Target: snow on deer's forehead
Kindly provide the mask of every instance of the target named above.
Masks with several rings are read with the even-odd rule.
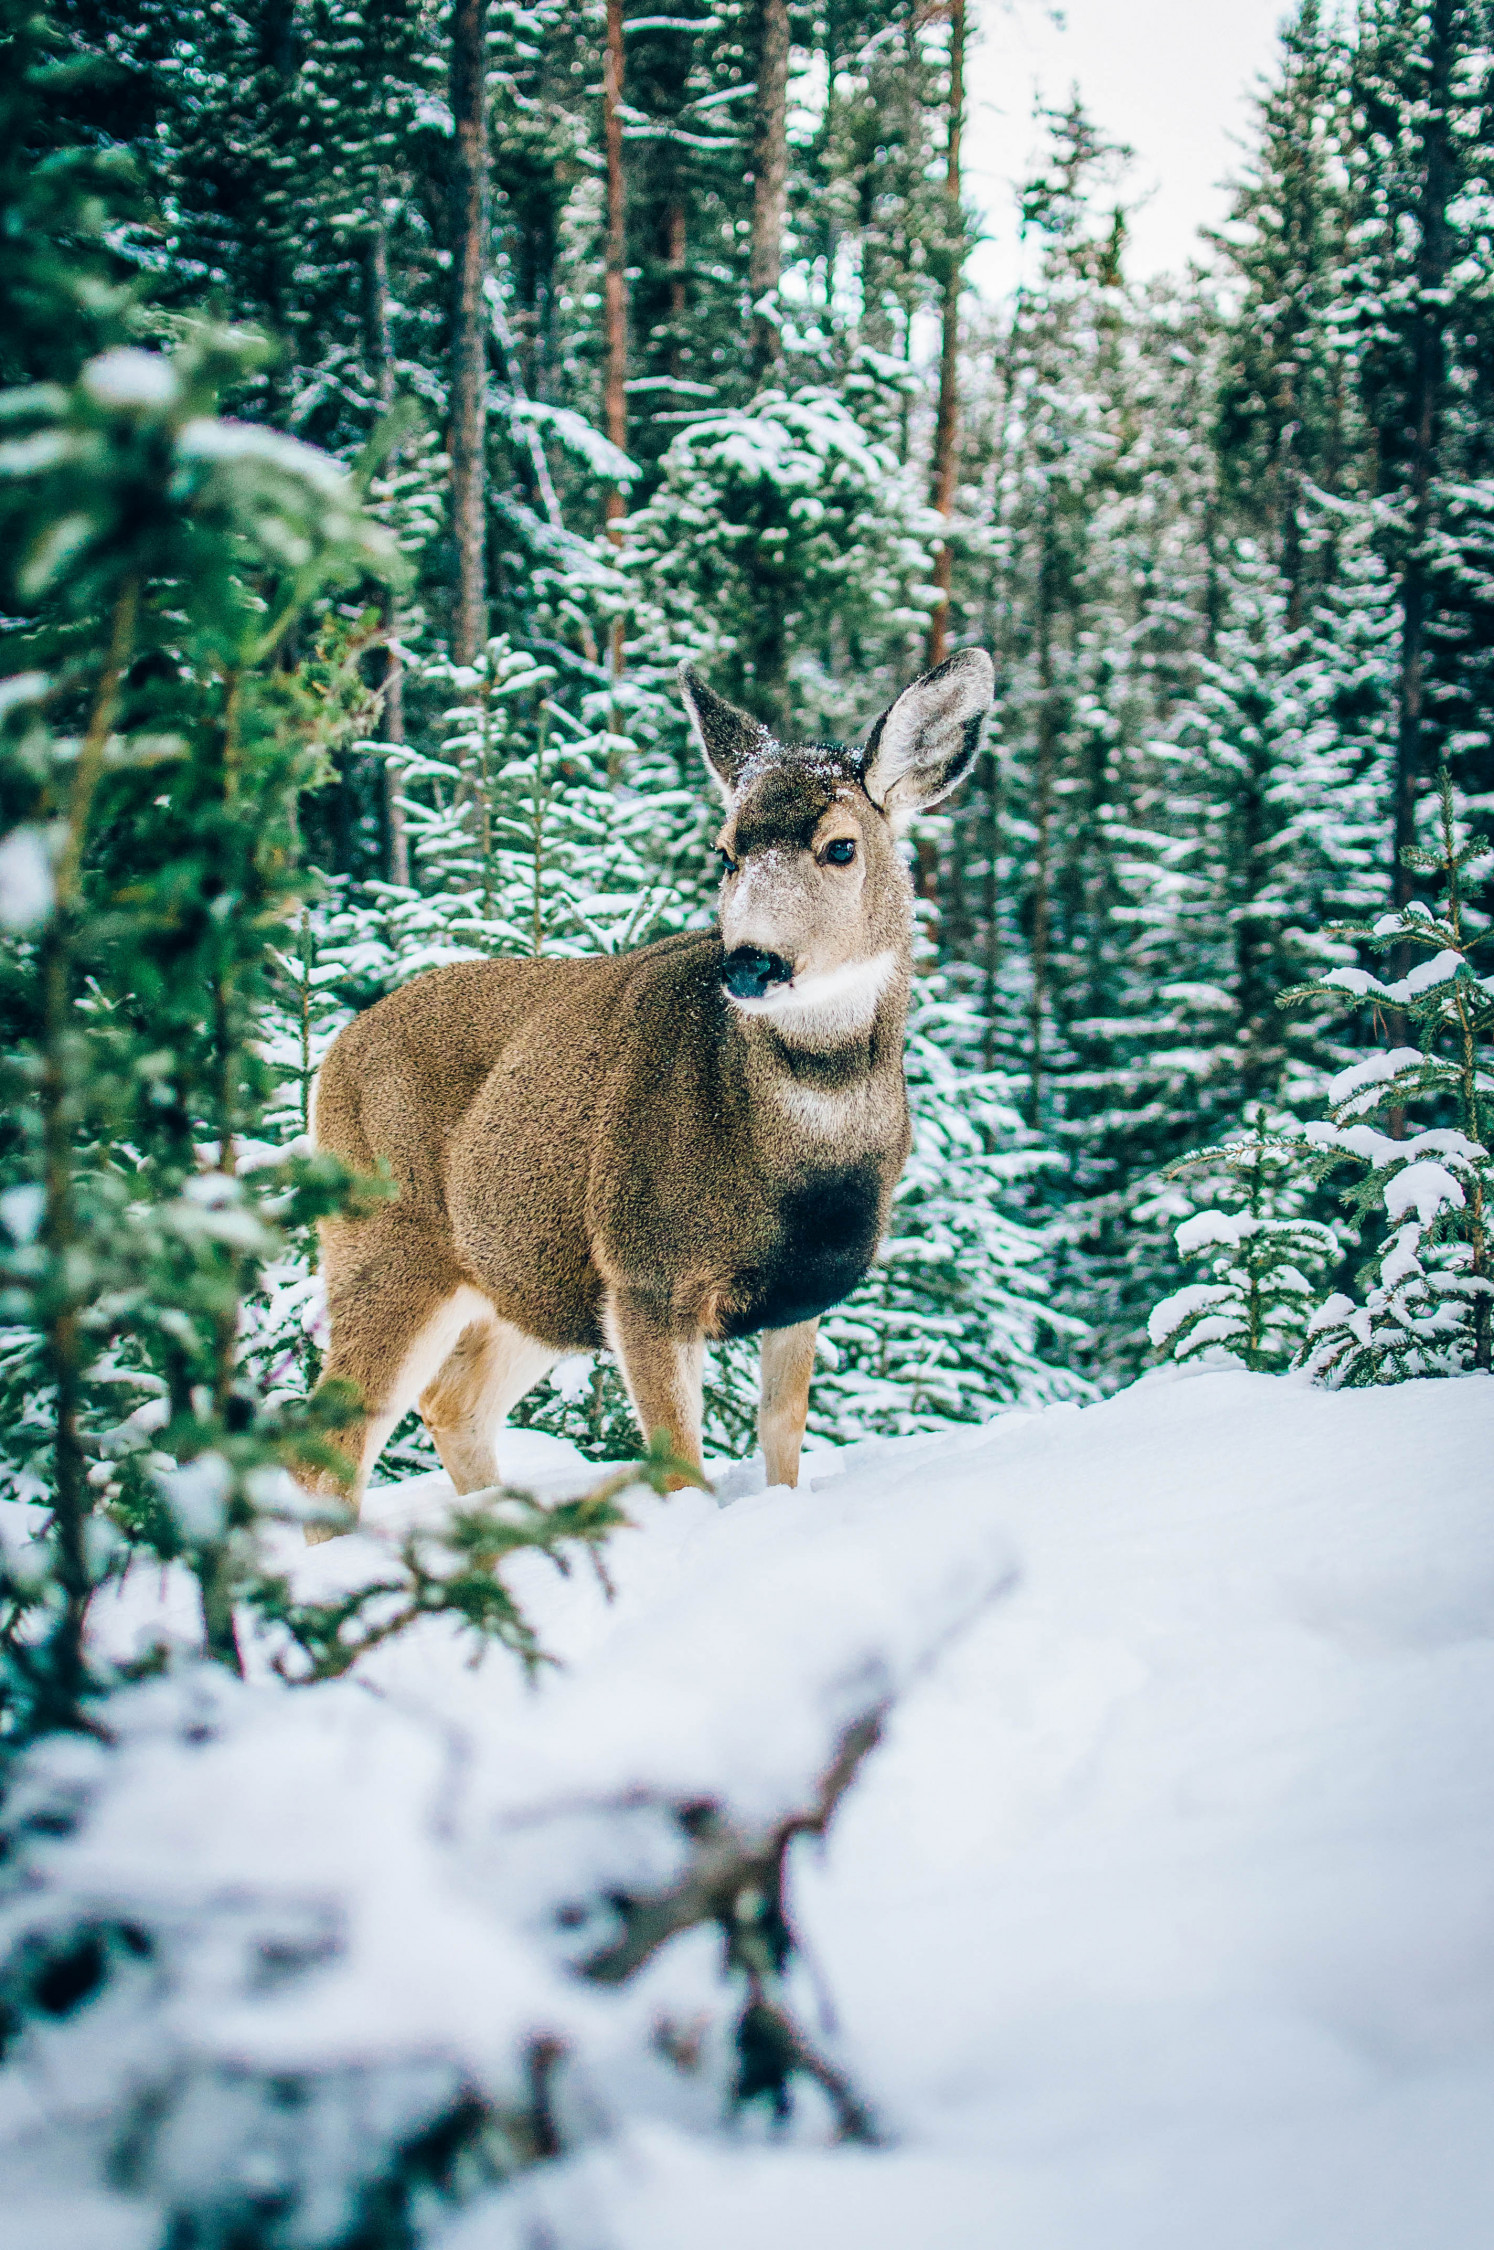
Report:
[[[744,776],[735,811],[734,848],[740,855],[777,844],[808,845],[821,818],[837,796],[845,795],[856,777],[850,763],[851,753],[834,753],[826,746],[815,745],[811,752],[790,751],[755,766]]]

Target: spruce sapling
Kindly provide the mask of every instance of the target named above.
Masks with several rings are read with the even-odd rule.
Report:
[[[1210,1281],[1191,1283],[1159,1303],[1148,1318],[1148,1333],[1154,1349],[1181,1363],[1215,1351],[1256,1372],[1281,1371],[1298,1359],[1312,1314],[1315,1284],[1340,1249],[1333,1229],[1304,1215],[1301,1177],[1304,1150],[1301,1130],[1293,1119],[1272,1120],[1264,1105],[1259,1105],[1250,1131],[1178,1161],[1163,1176],[1171,1179],[1222,1169],[1239,1184],[1240,1209],[1204,1208],[1181,1221],[1174,1231],[1179,1253],[1189,1258],[1213,1255]]]
[[[252,1522],[264,1478],[320,1451],[323,1408],[267,1416],[239,1378],[239,1313],[254,1272],[292,1226],[348,1201],[345,1167],[306,1156],[259,1168],[246,1161],[267,1086],[257,1039],[269,950],[295,906],[295,798],[321,768],[317,711],[283,652],[292,629],[325,587],[389,573],[396,561],[337,465],[299,441],[216,417],[217,392],[264,357],[256,339],[202,329],[170,357],[119,343],[86,361],[75,382],[7,393],[3,509],[18,641],[34,668],[13,683],[4,765],[9,857],[37,878],[4,960],[15,1127],[5,1153],[6,1464],[17,1496],[44,1500],[51,1523],[7,1581],[0,1630],[6,1726],[14,1733],[95,1723],[85,1624],[94,1589],[138,1541],[189,1559],[200,1586],[206,1649],[237,1665],[230,1588],[238,1530]]]
[[[1486,1139],[1494,1084],[1484,1049],[1494,1022],[1494,996],[1470,957],[1485,934],[1475,929],[1465,894],[1466,871],[1489,853],[1481,836],[1460,836],[1451,779],[1445,766],[1440,773],[1437,848],[1407,847],[1401,856],[1409,869],[1439,879],[1440,901],[1435,911],[1417,899],[1368,925],[1349,925],[1339,933],[1377,950],[1425,948],[1425,956],[1390,984],[1356,967],[1339,967],[1283,996],[1283,1006],[1335,997],[1341,992],[1415,1030],[1417,1046],[1402,1041],[1341,1072],[1329,1087],[1330,1119],[1305,1128],[1314,1168],[1321,1176],[1348,1162],[1359,1171],[1343,1198],[1367,1221],[1388,1221],[1388,1238],[1360,1277],[1367,1293],[1361,1306],[1343,1293],[1332,1294],[1312,1320],[1309,1367],[1332,1384],[1356,1385],[1490,1369],[1494,1259],[1490,1235],[1494,1166]],[[1406,1130],[1411,1105],[1426,1105],[1431,1118],[1422,1130]]]

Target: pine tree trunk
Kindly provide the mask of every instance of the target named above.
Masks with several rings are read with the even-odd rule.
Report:
[[[1270,881],[1264,850],[1267,834],[1267,800],[1272,778],[1269,755],[1257,742],[1242,778],[1237,802],[1240,890],[1234,901],[1236,996],[1240,1037],[1240,1105],[1262,1101],[1275,1091],[1271,1029],[1276,1015],[1271,965],[1271,949],[1260,914],[1263,880]]]
[[[628,320],[626,204],[621,112],[624,84],[624,49],[622,0],[608,0],[604,78],[604,120],[607,220],[605,280],[606,359],[604,385],[604,416],[608,440],[625,452],[628,438],[627,418]],[[615,488],[608,495],[606,511],[609,522],[625,512],[624,494]]]
[[[484,281],[487,267],[488,187],[485,62],[487,0],[454,0],[451,23],[450,102],[453,120],[452,189],[453,287],[449,442],[457,581],[451,646],[458,662],[471,665],[481,652],[487,639],[485,440],[486,351]]]
[[[1001,775],[996,750],[988,744],[981,754],[981,823],[985,843],[981,882],[981,950],[983,1034],[983,1068],[989,1072],[996,1066],[998,981],[1001,963],[1000,885]]]
[[[108,657],[72,776],[62,849],[56,866],[54,907],[39,949],[42,1066],[37,1093],[45,1197],[39,1240],[56,1277],[43,1330],[44,1358],[54,1386],[51,1501],[56,1547],[56,1584],[62,1599],[48,1633],[43,1696],[45,1726],[90,1730],[84,1707],[89,1685],[86,1626],[93,1581],[87,1552],[92,1498],[81,1428],[82,1378],[94,1347],[80,1320],[75,1269],[86,1264],[87,1245],[74,1187],[74,1131],[80,1105],[72,1060],[76,1004],[74,947],[82,905],[81,872],[94,798],[135,644],[140,586],[131,578],[116,600]]]
[[[1433,0],[1429,21],[1431,69],[1420,107],[1425,154],[1415,212],[1418,236],[1412,318],[1410,324],[1411,382],[1397,404],[1411,439],[1398,495],[1410,501],[1407,544],[1397,592],[1402,624],[1397,693],[1391,883],[1391,902],[1398,910],[1411,900],[1414,872],[1404,864],[1403,852],[1415,842],[1417,806],[1425,774],[1426,667],[1433,592],[1425,561],[1425,545],[1432,526],[1432,486],[1439,467],[1441,409],[1445,390],[1448,256],[1447,206],[1454,188],[1449,129],[1452,57],[1455,49],[1454,0]],[[1410,1027],[1404,1010],[1388,1011],[1387,1034],[1397,1046],[1408,1042]],[[1416,957],[1412,946],[1397,947],[1390,962],[1396,977],[1406,976]],[[1391,1137],[1404,1137],[1406,1113],[1398,1104],[1387,1115]]]
[[[1048,1000],[1050,935],[1052,832],[1057,756],[1057,732],[1052,642],[1053,616],[1051,565],[1045,563],[1038,591],[1038,661],[1040,696],[1038,719],[1038,751],[1034,811],[1035,838],[1030,945],[1029,1066],[1029,1124],[1039,1126],[1044,1094],[1046,1016]]]
[[[381,208],[367,245],[367,315],[369,363],[380,405],[386,413],[394,406],[395,383],[390,311],[387,229]],[[398,627],[397,603],[391,590],[386,589],[380,599],[384,631],[381,731],[384,742],[403,745],[405,739],[401,663],[395,643]],[[401,774],[385,758],[381,763],[385,879],[402,886],[409,882],[408,843],[400,794]]]
[[[750,355],[754,378],[759,385],[778,361],[782,345],[775,301],[781,276],[782,243],[787,193],[786,97],[790,39],[788,0],[758,0],[758,51],[753,148],[753,200],[749,280],[752,309]]]
[[[1425,658],[1432,594],[1423,556],[1431,521],[1431,488],[1438,468],[1441,410],[1445,385],[1448,260],[1447,206],[1454,188],[1449,134],[1452,58],[1455,47],[1454,0],[1434,0],[1431,16],[1431,69],[1424,116],[1425,154],[1417,211],[1416,308],[1411,331],[1413,371],[1405,415],[1411,438],[1406,485],[1410,499],[1409,550],[1401,580],[1402,641],[1398,687],[1392,886],[1392,902],[1398,909],[1410,899],[1414,878],[1400,855],[1414,840],[1419,786],[1424,777]]]
[[[665,253],[669,276],[670,336],[669,371],[678,378],[682,369],[681,347],[688,310],[687,287],[688,252],[686,211],[682,199],[676,198],[668,207],[665,226]]]
[[[963,230],[961,206],[961,143],[964,92],[965,0],[951,0],[949,108],[945,189],[946,271],[944,276],[939,397],[933,460],[932,503],[947,523],[953,514],[958,466],[959,399],[958,394],[959,313],[963,274]],[[953,557],[947,540],[942,541],[935,558],[935,580],[940,599],[929,621],[926,659],[930,668],[942,662],[947,651]]]
[[[624,46],[622,0],[607,0],[603,93],[607,218],[605,280],[606,362],[604,384],[604,415],[608,439],[625,453],[628,441],[627,395],[628,327],[626,196],[621,113],[624,85]],[[621,545],[619,521],[627,510],[622,490],[614,486],[607,495],[605,512],[612,543]],[[622,675],[625,639],[624,618],[615,618],[610,637],[610,669],[615,680]]]

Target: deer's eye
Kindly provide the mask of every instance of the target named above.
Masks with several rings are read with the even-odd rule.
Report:
[[[729,875],[736,872],[738,864],[724,848],[717,847],[717,855],[723,875]]]
[[[825,848],[823,858],[826,863],[841,867],[853,864],[856,854],[856,846],[854,840],[847,838],[840,838],[831,841]]]

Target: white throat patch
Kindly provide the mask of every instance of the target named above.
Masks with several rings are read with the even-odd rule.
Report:
[[[847,963],[834,970],[789,981],[754,999],[727,994],[732,1006],[743,1015],[767,1019],[782,1038],[794,1043],[825,1044],[858,1036],[869,1030],[879,1003],[897,967],[899,955],[891,948],[865,960]]]

